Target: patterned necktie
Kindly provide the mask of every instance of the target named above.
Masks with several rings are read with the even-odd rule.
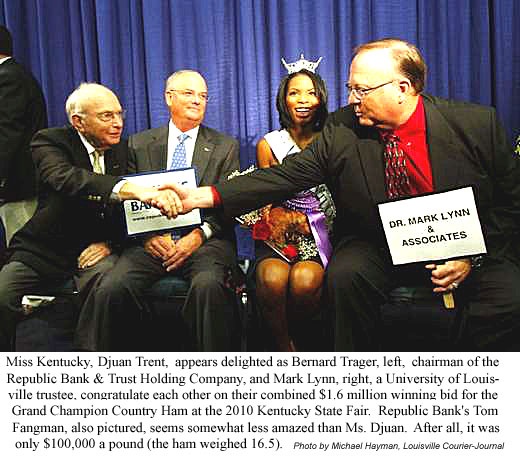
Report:
[[[186,156],[186,151],[184,143],[189,136],[185,133],[181,133],[178,137],[179,143],[176,147],[172,157],[172,159],[169,170],[176,169],[185,168],[187,167]]]
[[[104,174],[101,165],[100,158],[101,154],[99,151],[95,150],[92,152],[94,158],[93,165],[93,171],[98,174]]]
[[[385,147],[384,155],[385,167],[386,194],[388,199],[391,199],[408,196],[409,194],[409,179],[405,157],[403,152],[398,143],[399,139],[397,135],[391,134],[384,135]]]

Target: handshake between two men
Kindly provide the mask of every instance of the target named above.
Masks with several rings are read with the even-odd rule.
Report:
[[[136,198],[157,208],[165,215],[170,218],[174,218],[180,215],[186,214],[197,208],[211,208],[215,206],[214,198],[211,186],[206,186],[194,188],[184,186],[174,183],[167,183],[156,188],[155,193],[147,190],[143,191],[139,198],[136,193]],[[120,192],[121,199],[128,199],[121,194],[122,188]],[[141,187],[145,189],[149,187]]]

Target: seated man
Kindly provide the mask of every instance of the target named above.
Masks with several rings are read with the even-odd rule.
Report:
[[[146,239],[125,250],[114,267],[97,281],[84,304],[84,309],[90,311],[90,322],[80,325],[83,330],[89,330],[89,335],[76,345],[80,349],[98,351],[114,350],[113,335],[120,332],[117,319],[132,305],[143,312],[148,308],[142,295],[154,282],[171,272],[188,280],[190,285],[183,311],[183,316],[192,333],[196,349],[203,351],[228,351],[234,348],[237,337],[235,325],[235,305],[225,284],[229,269],[236,264],[233,225],[233,219],[224,219],[221,212],[213,210],[205,214],[205,220],[201,227],[185,232],[163,235],[157,234]],[[208,94],[205,79],[198,73],[188,69],[171,74],[166,83],[165,98],[171,114],[171,119],[168,125],[136,134],[129,139],[129,172],[157,171],[193,166],[196,170],[200,185],[208,185],[226,179],[230,173],[239,168],[237,141],[201,124],[205,113]]]
[[[12,347],[16,322],[22,317],[21,300],[24,294],[37,294],[40,287],[49,283],[74,277],[78,290],[83,293],[95,276],[112,263],[115,256],[109,257],[113,250],[113,243],[118,239],[118,229],[110,203],[126,199],[137,199],[148,203],[158,198],[157,208],[172,217],[175,204],[171,199],[172,193],[165,195],[153,188],[143,187],[120,181],[119,176],[127,171],[127,144],[119,142],[123,127],[123,112],[117,97],[106,87],[92,83],[83,83],[67,98],[66,111],[72,127],[44,129],[36,134],[31,145],[33,157],[39,179],[38,207],[34,215],[14,236],[8,249],[8,262],[0,272],[0,350],[7,351]]]

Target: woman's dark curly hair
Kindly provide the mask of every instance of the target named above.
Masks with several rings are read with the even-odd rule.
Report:
[[[288,86],[291,79],[298,75],[306,75],[312,80],[316,94],[319,100],[319,105],[315,113],[312,127],[315,132],[321,131],[328,115],[327,104],[328,95],[325,83],[319,75],[305,69],[299,71],[288,75],[281,81],[277,94],[276,105],[279,115],[280,124],[283,128],[287,129],[293,126],[293,121],[290,115],[286,100]]]

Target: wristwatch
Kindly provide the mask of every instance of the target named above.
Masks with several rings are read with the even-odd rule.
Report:
[[[202,231],[204,243],[206,241],[212,236],[213,233],[210,224],[206,223],[208,222],[203,222],[201,226],[198,228]]]
[[[480,255],[478,256],[474,256],[470,257],[471,268],[474,270],[480,268],[483,264],[484,260],[484,256]]]

